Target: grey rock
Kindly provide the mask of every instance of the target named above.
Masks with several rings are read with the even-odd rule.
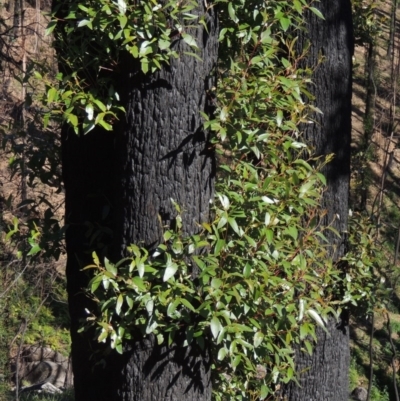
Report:
[[[357,387],[352,391],[351,395],[352,399],[356,401],[366,401],[367,399],[367,393],[368,395],[367,389],[366,389],[362,387]]]
[[[72,388],[73,384],[73,379],[72,368],[70,358],[66,358],[61,354],[49,348],[36,346],[26,346],[22,350],[18,365],[18,372],[16,372],[17,365],[14,360],[13,367],[13,371],[18,374],[19,383],[26,386],[21,387],[21,391],[30,391],[34,390],[50,392],[54,390],[51,386],[61,391],[61,389]],[[46,383],[47,387],[43,388]]]

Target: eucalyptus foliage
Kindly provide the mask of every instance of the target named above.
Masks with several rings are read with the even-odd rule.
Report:
[[[316,326],[324,327],[328,315],[338,316],[347,304],[370,298],[372,289],[364,284],[370,280],[373,268],[370,249],[363,246],[368,239],[358,230],[349,256],[339,263],[333,262],[325,232],[334,228],[321,226],[321,217],[326,213],[318,206],[326,183],[320,169],[332,156],[316,159],[301,138],[301,124],[313,124],[313,114],[318,113],[306,88],[310,81],[311,71],[299,70],[298,63],[304,54],[295,54],[296,31],[302,28],[302,15],[307,8],[323,18],[319,11],[306,1],[217,0],[205,7],[218,7],[220,19],[220,57],[218,86],[214,90],[216,111],[214,116],[203,115],[205,128],[213,132],[213,145],[220,158],[212,218],[209,224],[203,224],[198,234],[188,238],[183,235],[180,208],[177,204],[176,230],[165,227],[164,240],[152,254],[138,244],[132,244],[127,250],[130,256],[120,261],[101,260],[93,253],[94,264],[85,268],[95,270],[87,292],[98,305],[98,309],[90,312],[86,325],[96,326],[98,342],[107,342],[121,354],[124,349],[123,344],[137,335],[155,335],[160,343],[173,344],[177,332],[186,332],[185,345],[196,343],[201,347],[213,347],[214,395],[216,400],[257,400],[272,396],[280,383],[295,379],[294,345],[299,344],[305,352],[312,353]],[[191,47],[195,58],[197,46],[190,32],[205,21],[192,1],[144,1],[78,0],[68,2],[68,15],[61,21],[57,21],[58,10],[49,26],[49,32],[56,28],[56,43],[64,57],[57,85],[47,84],[47,101],[53,112],[71,124],[77,132],[87,133],[98,124],[109,131],[123,108],[112,85],[113,74],[117,72],[121,52],[128,52],[137,60],[142,72],[150,74],[168,63],[171,57],[181,57],[174,50],[174,41],[185,40]]]
[[[54,86],[50,81],[47,86],[47,103],[51,104],[52,112],[60,115],[72,125],[78,134],[80,126],[86,134],[98,124],[107,130],[112,130],[112,124],[123,109],[119,102],[119,96],[113,88],[112,73],[117,73],[121,52],[127,52],[140,62],[141,70],[145,73],[151,73],[162,67],[171,57],[178,58],[179,54],[172,48],[175,41],[184,40],[193,50],[192,57],[199,57],[196,53],[197,45],[189,31],[193,24],[205,24],[203,16],[192,13],[198,3],[191,0],[158,2],[154,0],[150,1],[132,1],[90,0],[85,2],[71,1],[65,4],[61,3],[55,8],[54,17],[46,31],[51,34],[58,24],[56,32],[56,46],[61,57],[61,72],[57,75],[58,85]],[[61,20],[56,19],[60,12],[67,16]],[[67,6],[68,12],[62,9]]]

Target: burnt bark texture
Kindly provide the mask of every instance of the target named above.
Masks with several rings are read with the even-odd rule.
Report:
[[[200,112],[212,113],[212,102],[208,92],[215,84],[215,71],[218,47],[217,16],[213,8],[206,10],[203,0],[199,0],[196,12],[205,16],[207,27],[190,28],[189,33],[197,39],[201,61],[183,52],[193,51],[179,38],[172,44],[179,56],[154,74],[144,75],[140,70],[140,65],[128,55],[121,55],[117,70],[111,76],[127,113],[116,125],[113,132],[94,130],[85,136],[76,134],[65,125],[62,131],[63,170],[66,198],[67,280],[71,321],[72,355],[76,401],[151,401],[168,400],[209,401],[211,397],[210,364],[209,352],[192,346],[183,348],[179,340],[170,346],[158,346],[152,337],[143,338],[139,335],[126,346],[122,356],[112,351],[104,353],[104,346],[95,340],[91,331],[77,333],[86,316],[84,308],[93,309],[91,302],[83,292],[90,278],[82,268],[91,262],[91,253],[94,249],[114,262],[125,256],[126,246],[133,243],[152,249],[160,242],[164,226],[173,226],[177,214],[170,199],[178,203],[182,209],[183,228],[186,235],[199,232],[199,224],[209,220],[209,202],[213,195],[215,167],[214,155],[208,143],[208,133],[203,130]]]
[[[313,76],[313,84],[309,89],[315,97],[315,104],[323,113],[313,115],[314,123],[303,127],[305,138],[311,145],[317,155],[334,154],[334,160],[324,168],[323,172],[327,179],[327,189],[324,194],[321,207],[326,213],[321,224],[328,227],[329,223],[340,233],[340,237],[327,230],[326,235],[330,243],[330,252],[335,261],[346,253],[346,234],[347,230],[350,166],[351,116],[353,34],[350,0],[322,0],[314,5],[323,13],[325,19],[321,19],[311,12],[306,13],[307,30],[299,35],[299,49],[305,48],[309,42],[311,46],[303,65],[314,69]],[[347,401],[349,397],[348,369],[350,361],[348,319],[347,313],[343,313],[338,323],[332,316],[326,325],[327,333],[320,328],[316,331],[318,340],[311,357],[297,348],[295,357],[297,377],[300,386],[293,382],[283,388],[282,399],[290,401]]]

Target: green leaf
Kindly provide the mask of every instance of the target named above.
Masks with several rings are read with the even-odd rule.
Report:
[[[278,110],[277,113],[276,122],[277,120],[277,126],[280,127],[281,127],[283,119],[283,114],[282,110]]]
[[[308,309],[307,312],[308,315],[322,328],[326,331],[327,331],[324,322],[320,316],[316,311],[312,309]]]
[[[228,210],[230,206],[230,202],[228,197],[226,195],[222,194],[218,194],[218,196],[220,200],[222,206],[224,210]]]
[[[190,310],[194,312],[195,310],[195,309],[191,303],[186,299],[185,298],[181,298],[181,303],[185,306]]]
[[[92,257],[94,262],[96,266],[99,266],[100,264],[99,259],[95,251],[92,252]]]
[[[217,229],[219,230],[226,225],[226,224],[228,220],[227,215],[225,212],[224,214],[220,216],[220,218],[218,222]]]
[[[236,18],[236,14],[235,11],[233,7],[233,3],[231,2],[229,2],[228,7],[228,12],[231,19],[236,23],[239,21],[237,17]]]
[[[78,117],[76,115],[72,114],[67,114],[66,117],[68,122],[70,122],[73,127],[77,127],[78,125]]]
[[[158,326],[158,322],[151,318],[148,322],[148,324],[145,331],[146,331],[146,334],[150,334],[154,332]]]
[[[165,231],[163,235],[164,241],[168,241],[173,235],[173,232],[169,230]]]
[[[121,15],[119,16],[118,17],[118,21],[119,19],[121,29],[124,29],[126,25],[128,20],[126,15]]]
[[[230,218],[229,216],[228,221],[233,230],[240,236],[242,235],[242,233],[239,228],[235,219],[231,217]]]
[[[240,355],[236,355],[233,360],[231,364],[232,368],[235,370],[235,369],[239,364],[241,361],[242,356],[239,354]]]
[[[58,94],[56,88],[52,87],[48,90],[47,95],[47,100],[49,104],[53,102],[57,97]]]
[[[325,20],[325,19],[322,13],[317,8],[313,7],[309,7],[310,10],[316,15],[320,18],[324,20]]]
[[[126,0],[117,0],[118,7],[119,9],[119,13],[123,15],[125,15],[125,14],[127,10],[127,5],[125,1]]]
[[[123,302],[123,298],[122,294],[120,294],[117,299],[116,306],[116,311],[117,315],[120,315],[121,309]]]
[[[325,187],[326,183],[327,185],[326,180],[325,176],[321,173],[317,173],[317,175],[320,180]]]
[[[134,305],[134,301],[128,296],[126,296],[126,302],[130,310],[131,309],[132,309]]]
[[[264,338],[264,336],[262,332],[259,331],[255,333],[253,341],[253,344],[255,348],[259,347],[262,343]]]
[[[165,50],[169,48],[171,44],[172,43],[168,40],[163,39],[159,39],[158,41],[158,45],[160,50]]]
[[[198,47],[195,39],[190,35],[186,33],[182,33],[182,37],[185,42],[193,48],[198,49]]]
[[[77,24],[78,28],[82,27],[87,26],[91,29],[93,29],[92,22],[93,21],[86,19],[82,19],[84,20],[79,21],[78,26]]]
[[[170,278],[174,276],[178,269],[178,265],[174,262],[172,262],[171,257],[168,253],[167,255],[167,263],[163,278],[164,283],[165,282],[169,280]]]
[[[94,109],[92,104],[88,104],[85,109],[87,116],[87,118],[90,122],[93,119]]]
[[[154,307],[154,300],[150,298],[145,302],[145,305],[147,312],[150,317],[153,315]]]
[[[91,123],[93,124],[87,124],[85,121],[82,125],[83,129],[83,134],[85,135],[89,133],[89,132],[95,128],[95,124]]]
[[[47,36],[51,34],[55,28],[57,24],[57,21],[53,20],[49,22],[45,31],[45,35]]]
[[[217,241],[215,246],[215,250],[214,251],[215,255],[219,255],[222,249],[224,249],[226,244],[225,242],[226,241],[221,239]]]
[[[141,277],[136,276],[132,278],[132,281],[134,284],[140,291],[145,292],[147,291],[147,289]]]
[[[110,263],[110,262],[105,256],[104,261],[105,267],[107,271],[111,273],[114,278],[117,274],[117,270],[114,264]]]
[[[287,31],[291,23],[291,22],[290,18],[282,17],[281,16],[280,20],[279,20],[283,30],[285,32]],[[278,125],[279,127],[279,124]]]
[[[288,227],[285,231],[285,233],[289,235],[295,240],[297,240],[298,236],[298,231],[296,227],[292,226]]]
[[[295,8],[297,12],[301,14],[302,12],[302,8],[301,4],[299,0],[294,0],[293,3]]]
[[[211,287],[215,289],[219,289],[223,283],[223,281],[221,279],[217,278],[213,278],[211,282]]]
[[[139,262],[138,260],[137,267],[138,273],[140,278],[142,278],[144,276],[145,270],[145,265],[143,261],[141,259]]]
[[[181,298],[179,298],[174,301],[175,302],[169,303],[167,310],[167,316],[172,317],[174,314],[178,305],[180,304]]]
[[[103,279],[103,277],[102,275],[98,275],[93,278],[89,284],[90,286],[91,292],[93,293],[97,290]]]
[[[221,122],[226,122],[229,114],[228,109],[227,107],[223,107],[221,110],[220,114],[220,118]]]
[[[43,79],[42,75],[37,71],[36,70],[32,73],[34,73],[35,78],[39,79]]]
[[[96,105],[103,113],[107,111],[107,109],[104,103],[102,102],[98,99],[93,99],[93,103],[97,104]]]
[[[123,349],[122,344],[123,343],[119,342],[115,345],[115,350],[120,354],[122,355],[123,353]]]
[[[248,263],[247,262],[243,270],[243,277],[247,279],[248,278],[250,277],[252,269],[252,266]]]
[[[99,126],[100,125],[108,131],[112,131],[113,126],[102,119],[101,118],[98,122]]]
[[[309,181],[308,181],[304,184],[301,186],[299,191],[300,193],[300,197],[304,196],[314,185],[316,183],[312,180],[311,180]]]
[[[304,344],[306,347],[308,354],[311,356],[313,352],[313,348],[310,342],[311,341],[306,341],[308,340],[304,341]]]
[[[108,337],[108,333],[107,331],[103,329],[97,340],[99,341],[97,342],[105,342],[106,338]]]
[[[138,58],[139,56],[139,51],[137,46],[131,46],[129,49],[130,52],[134,58]]]
[[[214,338],[215,339],[217,339],[218,336],[223,327],[220,322],[218,318],[215,316],[214,316],[211,321],[210,324],[211,331]]]
[[[149,70],[149,63],[147,59],[141,59],[141,68],[143,73],[146,74]]]
[[[218,353],[217,358],[219,361],[222,361],[228,353],[228,350],[227,349],[223,347],[222,349],[221,347]]]
[[[36,254],[41,251],[41,247],[37,244],[33,246],[28,253],[27,256],[32,256]]]
[[[183,54],[187,55],[196,59],[201,62],[203,61],[201,57],[198,54],[191,52],[184,51]]]
[[[268,395],[269,393],[268,388],[265,384],[261,385],[260,394],[260,400],[264,400]]]

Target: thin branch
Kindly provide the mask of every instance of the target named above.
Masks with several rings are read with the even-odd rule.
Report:
[[[396,401],[400,401],[399,396],[396,378],[396,348],[393,342],[392,337],[391,321],[390,318],[389,313],[386,313],[387,323],[387,329],[388,331],[392,354],[391,362],[392,366],[392,377],[395,394]]]

